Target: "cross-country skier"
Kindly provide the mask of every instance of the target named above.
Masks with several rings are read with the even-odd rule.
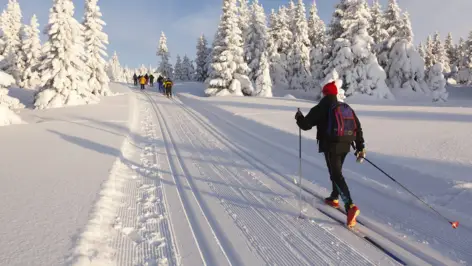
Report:
[[[136,87],[138,84],[138,77],[135,72],[133,76],[134,84]]]
[[[154,87],[154,80],[155,78],[151,73],[149,77],[150,82],[150,86],[153,87]]]
[[[146,80],[146,84],[148,84],[149,80],[149,75],[147,74],[144,76]]]
[[[163,83],[164,79],[160,74],[158,78],[158,80],[157,78],[159,92],[164,93]]]
[[[339,208],[339,195],[342,198],[347,215],[347,227],[353,227],[356,223],[356,218],[360,213],[359,208],[353,204],[349,189],[342,173],[342,167],[345,159],[350,150],[353,141],[356,145],[356,155],[360,163],[366,154],[361,125],[358,118],[352,109],[347,105],[341,105],[342,111],[334,107],[339,103],[337,98],[338,90],[334,82],[325,85],[322,91],[324,96],[318,104],[312,108],[305,117],[300,111],[296,113],[295,118],[299,127],[304,131],[309,130],[316,125],[317,131],[317,139],[319,146],[319,152],[324,153],[326,162],[332,183],[332,191],[330,197],[326,198],[325,202],[332,207]],[[330,129],[343,127],[342,132],[331,133]],[[336,124],[337,118],[340,123]],[[339,137],[343,133],[343,137]]]
[[[141,90],[144,90],[145,88],[146,82],[147,82],[145,77],[143,76],[141,76],[140,80]]]
[[[172,89],[173,83],[170,79],[166,79],[164,82],[164,87],[166,96],[169,98],[173,97],[172,96]]]

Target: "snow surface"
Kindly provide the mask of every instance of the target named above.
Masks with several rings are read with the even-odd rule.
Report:
[[[302,210],[307,219],[299,220],[298,189],[293,180],[298,178],[298,131],[293,116],[298,106],[305,114],[315,103],[308,100],[289,98],[233,97],[205,97],[205,84],[195,82],[175,83],[175,99],[168,99],[154,91],[131,90],[112,82],[111,89],[122,95],[104,98],[99,104],[46,110],[24,110],[20,117],[29,124],[0,128],[0,141],[5,155],[0,162],[0,199],[3,203],[0,209],[0,261],[6,265],[322,265],[397,265],[395,260],[333,220],[346,218],[304,191]],[[384,101],[371,101],[363,99],[346,99],[360,117],[365,133],[368,157],[448,217],[459,220],[461,224],[456,231],[368,164],[356,164],[353,157],[347,157],[344,172],[355,202],[362,209],[359,228],[403,261],[411,265],[462,265],[472,263],[472,216],[469,211],[472,200],[471,158],[472,146],[467,137],[472,134],[472,95],[452,87],[448,103]],[[302,167],[303,185],[317,194],[327,196],[331,187],[323,157],[317,154],[314,130],[302,134]]]

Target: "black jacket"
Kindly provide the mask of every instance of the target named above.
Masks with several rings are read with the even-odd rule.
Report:
[[[329,95],[322,98],[320,102],[310,110],[306,116],[302,116],[297,119],[297,124],[302,130],[306,131],[312,129],[315,125],[317,129],[317,138],[319,145],[319,152],[321,153],[325,152],[346,153],[350,152],[350,143],[337,143],[329,142],[326,137],[326,133],[328,125],[328,115],[331,108],[338,101],[336,95]],[[356,135],[356,141],[355,141],[357,150],[362,150],[364,147],[364,143],[363,134],[360,122],[356,114],[354,114],[358,128]]]

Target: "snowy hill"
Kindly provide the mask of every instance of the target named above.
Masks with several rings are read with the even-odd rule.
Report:
[[[471,134],[472,107],[463,99],[455,102],[453,92],[450,101],[439,106],[429,103],[422,106],[401,102],[356,102],[352,104],[363,124],[369,158],[445,215],[462,223],[455,230],[368,164],[356,164],[351,154],[347,159],[344,172],[354,200],[361,210],[357,233],[349,232],[343,224],[346,216],[322,203],[316,196],[327,197],[331,186],[323,157],[317,153],[315,130],[302,133],[303,212],[307,219],[299,220],[298,187],[292,180],[298,179],[298,131],[293,116],[298,106],[305,114],[315,103],[291,97],[269,98],[236,97],[202,98],[204,88],[202,83],[175,83],[175,99],[167,99],[153,89],[143,92],[114,83],[109,87],[122,95],[104,98],[99,104],[47,110],[24,110],[19,114],[26,124],[0,128],[1,144],[6,154],[0,162],[3,204],[0,210],[0,233],[4,240],[0,246],[0,264],[14,265],[267,265],[355,264],[360,265],[458,265],[471,263],[472,216],[467,208],[472,202],[472,180],[469,176],[472,155],[467,136]]]

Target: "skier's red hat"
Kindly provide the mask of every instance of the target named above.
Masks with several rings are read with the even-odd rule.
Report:
[[[338,89],[335,84],[335,82],[332,82],[325,85],[322,90],[323,95],[337,95],[338,93]]]

